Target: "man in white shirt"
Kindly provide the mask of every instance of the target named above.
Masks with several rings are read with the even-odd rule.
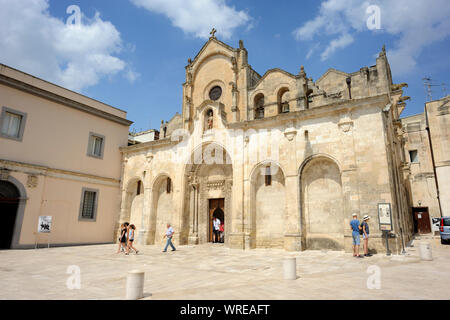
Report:
[[[174,232],[173,228],[172,228],[170,223],[167,224],[167,229],[166,233],[163,238],[166,238],[167,236],[167,240],[166,245],[163,251],[163,252],[167,252],[167,249],[169,245],[171,246],[172,250],[172,251],[176,251],[176,249],[173,244],[172,241],[172,239]]]
[[[213,221],[213,233],[214,231],[213,237],[213,241],[214,243],[218,243],[220,239],[220,226],[221,222],[219,218],[215,217],[215,219]]]

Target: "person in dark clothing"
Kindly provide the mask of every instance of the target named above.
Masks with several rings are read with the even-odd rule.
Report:
[[[121,234],[119,238],[119,245],[117,253],[120,253],[121,249],[124,251],[126,250],[127,242],[127,225],[125,225],[129,223],[125,223],[121,225]]]
[[[372,256],[368,251],[369,232],[369,227],[368,222],[370,218],[367,214],[363,218],[363,222],[361,223],[361,227],[363,231],[363,242],[364,252],[364,256],[368,257]]]

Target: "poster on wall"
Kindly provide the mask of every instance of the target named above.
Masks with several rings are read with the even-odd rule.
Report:
[[[378,213],[380,229],[382,231],[392,231],[392,224],[391,207],[390,203],[379,203],[378,206]]]
[[[38,228],[38,232],[41,233],[50,233],[51,231],[52,216],[39,216]]]

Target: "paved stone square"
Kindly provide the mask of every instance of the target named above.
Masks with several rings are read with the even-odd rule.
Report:
[[[309,251],[288,253],[277,249],[258,249],[247,251],[226,248],[221,244],[210,244],[195,246],[180,246],[176,252],[161,253],[161,246],[138,246],[141,250],[138,255],[116,254],[117,245],[105,245],[25,250],[0,251],[0,299],[124,299],[127,272],[134,269],[145,270],[145,299],[166,299],[197,300],[220,299],[232,300],[241,299],[345,299],[450,299],[450,245],[440,245],[438,238],[432,241],[433,261],[421,261],[419,255],[419,245],[407,248],[407,255],[386,257],[385,253],[362,259],[353,258],[351,253],[331,251]],[[283,257],[297,256],[297,280],[283,280]],[[73,265],[79,266],[81,273],[81,289],[69,290],[66,285],[68,277],[67,268]],[[381,289],[367,289],[368,269],[371,265],[379,266],[381,273]]]

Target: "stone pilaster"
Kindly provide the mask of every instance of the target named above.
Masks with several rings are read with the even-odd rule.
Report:
[[[189,244],[193,244],[195,245],[199,243],[198,226],[198,221],[199,199],[199,184],[197,183],[191,183],[189,187],[190,189],[190,226],[191,224],[190,231],[188,241]]]

